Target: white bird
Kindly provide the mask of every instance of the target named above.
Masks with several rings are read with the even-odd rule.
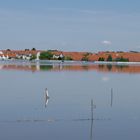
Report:
[[[48,94],[48,89],[46,87],[45,92],[45,108],[47,106],[49,98],[50,98]]]

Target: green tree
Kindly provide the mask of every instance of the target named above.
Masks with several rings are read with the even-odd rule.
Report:
[[[103,57],[99,57],[98,61],[104,61],[104,58]]]
[[[66,56],[65,55],[64,60],[73,60],[71,56]]]
[[[12,51],[9,49],[5,50],[8,51]]]
[[[36,48],[33,48],[30,50],[35,51],[36,51]]]
[[[123,58],[123,56],[116,58],[115,61],[120,62],[129,62],[129,59],[127,58]]]
[[[89,61],[89,57],[90,53],[87,52],[86,54],[83,54],[83,56],[81,60],[82,61]]]
[[[39,59],[40,57],[40,60],[51,60],[53,58],[53,54],[49,51],[44,51],[46,52],[41,52],[40,55]]]
[[[25,49],[25,51],[29,51],[29,49]]]
[[[110,54],[107,59],[107,61],[112,61],[112,56]]]
[[[32,55],[30,59],[31,60],[35,60],[37,58],[36,55]]]
[[[88,61],[88,57],[85,57],[85,56],[80,60],[83,61]]]

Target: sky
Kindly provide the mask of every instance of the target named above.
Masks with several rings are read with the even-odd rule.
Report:
[[[93,52],[102,51],[140,51],[140,7],[139,9],[140,1],[138,0],[74,0],[0,0],[0,49],[30,49],[34,48],[43,50],[54,49],[68,51],[89,51]]]

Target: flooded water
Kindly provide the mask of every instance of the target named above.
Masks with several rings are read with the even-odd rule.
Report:
[[[139,140],[140,136],[139,129],[140,131],[140,84],[139,86],[140,78],[140,66],[131,66],[99,65],[34,65],[27,65],[1,64],[0,77],[1,81],[0,88],[0,140],[41,140],[54,140],[58,139],[63,140],[126,140],[133,140],[131,139]]]

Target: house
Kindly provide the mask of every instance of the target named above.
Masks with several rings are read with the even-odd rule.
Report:
[[[63,59],[64,57],[65,56],[61,53],[62,54],[55,54],[53,55],[53,59]]]
[[[0,51],[0,55],[3,55],[3,53],[4,52]]]
[[[4,54],[0,54],[0,60],[8,60],[9,58],[9,56]]]
[[[53,58],[54,59],[58,59],[59,57],[59,55],[55,55],[54,53]]]
[[[2,55],[0,53],[0,60],[2,60]]]
[[[19,59],[27,60],[31,60],[32,56],[33,55],[35,55],[31,53],[33,52],[29,51],[19,51],[17,52],[16,53],[16,58]]]
[[[18,59],[29,60],[30,60],[32,55],[21,54],[17,54],[16,56]]]

